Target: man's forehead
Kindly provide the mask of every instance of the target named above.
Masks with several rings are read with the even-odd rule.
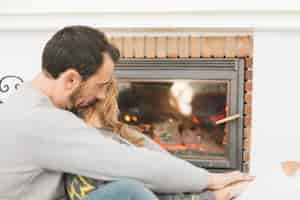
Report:
[[[99,82],[103,83],[104,82],[108,82],[113,78],[114,68],[114,63],[111,59],[110,56],[104,56],[104,61],[102,65],[99,69],[94,78]]]

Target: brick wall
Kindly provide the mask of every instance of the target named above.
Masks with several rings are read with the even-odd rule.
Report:
[[[243,171],[249,171],[250,153],[251,126],[252,100],[252,80],[253,72],[252,74],[253,46],[253,39],[252,35],[235,35],[233,36],[156,36],[135,36],[137,37],[129,36],[110,36],[110,41],[118,47],[121,53],[121,58],[244,58],[246,62],[245,75],[244,118],[243,149]]]

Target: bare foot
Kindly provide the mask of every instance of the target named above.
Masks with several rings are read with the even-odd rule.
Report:
[[[225,188],[218,190],[214,191],[215,197],[216,195],[216,200],[230,200],[237,197],[242,194],[243,190],[244,192],[250,182],[248,181],[242,181],[244,182],[239,182],[225,187]]]
[[[244,181],[252,181],[254,180],[254,176],[251,176],[247,174],[239,172],[240,171],[233,171],[235,172],[225,173],[219,173],[221,174],[213,173],[209,174],[209,180],[208,189],[216,190],[217,189],[221,189],[228,185],[239,182]]]

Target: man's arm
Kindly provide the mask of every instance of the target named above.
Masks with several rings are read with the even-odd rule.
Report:
[[[88,177],[111,180],[116,180],[124,177],[131,178],[141,181],[150,188],[158,192],[198,192],[206,188],[208,181],[208,173],[205,169],[198,168],[183,160],[172,156],[165,155],[159,152],[151,151],[144,148],[130,147],[114,141],[99,134],[99,130],[87,127],[82,120],[66,112],[62,112],[53,116],[52,120],[47,117],[47,120],[38,118],[34,127],[34,131],[31,135],[27,153],[32,156],[32,162],[37,165],[46,169],[66,172],[78,174]],[[49,115],[49,113],[44,113],[44,115]]]

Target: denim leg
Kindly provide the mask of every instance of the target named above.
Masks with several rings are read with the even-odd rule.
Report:
[[[158,200],[158,199],[154,194],[153,192],[146,188],[145,188],[143,184],[137,181],[129,179],[125,179],[123,180],[115,181],[111,182],[99,187],[98,189],[94,191],[89,193],[84,199],[85,200],[137,200]]]
[[[204,191],[200,193],[194,193],[190,194],[186,193],[168,194],[157,194],[159,200],[216,200],[215,194],[213,192],[209,191]]]

